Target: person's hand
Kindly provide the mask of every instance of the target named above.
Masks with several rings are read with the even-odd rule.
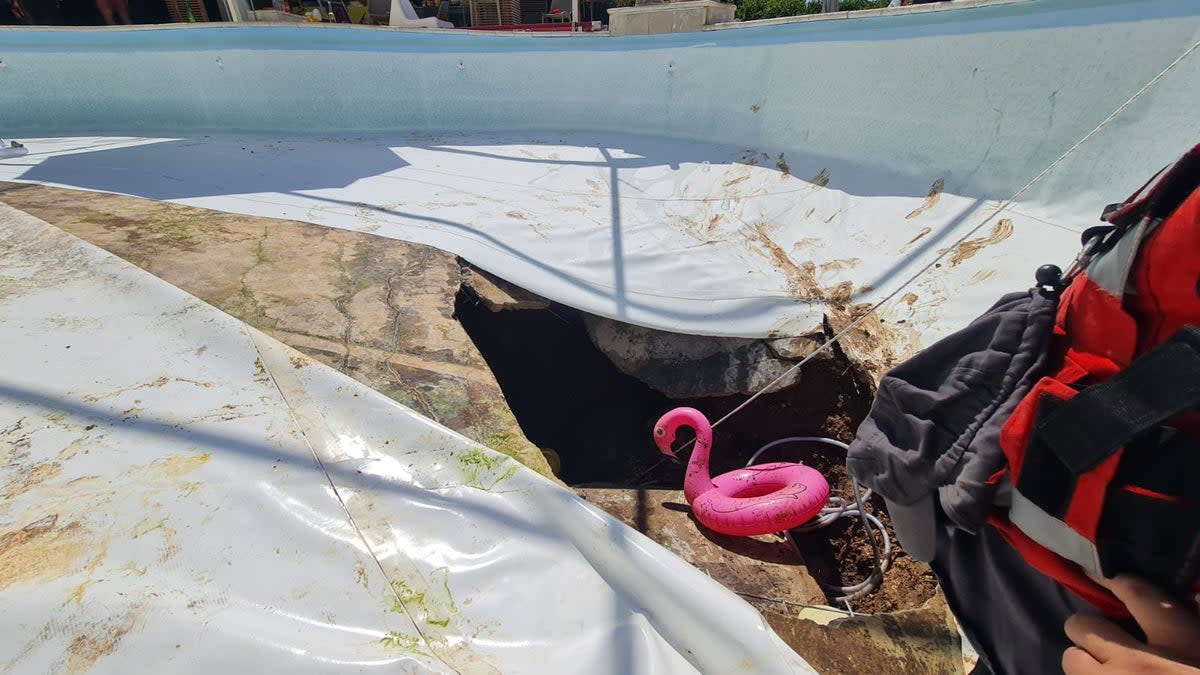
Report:
[[[1064,652],[1061,664],[1066,675],[1105,675],[1119,673],[1146,673],[1154,675],[1200,675],[1200,670],[1192,665],[1200,663],[1200,618],[1193,611],[1150,584],[1137,578],[1123,575],[1112,579],[1095,579],[1122,601],[1147,637],[1144,644],[1110,621],[1095,614],[1078,613],[1069,618],[1065,625],[1066,634],[1075,645]]]

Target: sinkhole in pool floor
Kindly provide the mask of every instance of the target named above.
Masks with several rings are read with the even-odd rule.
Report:
[[[651,440],[652,425],[665,412],[676,406],[694,406],[714,421],[746,400],[746,395],[718,395],[672,400],[632,376],[623,373],[591,342],[580,311],[553,302],[547,309],[491,310],[467,287],[462,288],[456,302],[456,316],[489,365],[526,437],[537,446],[555,451],[561,460],[560,479],[573,486],[680,488],[685,465],[665,460]],[[822,435],[848,442],[870,406],[873,386],[870,378],[842,357],[832,355],[805,364],[801,383],[779,392],[764,395],[715,430],[712,465],[715,474],[740,466],[763,444],[790,435]],[[827,474],[832,487],[844,481],[844,454],[833,447],[810,445],[784,445],[762,456],[764,461],[803,461]]]
[[[660,488],[681,489],[686,465],[664,460],[651,439],[653,423],[672,407],[691,405],[714,421],[745,401],[747,395],[723,395],[673,400],[621,371],[590,340],[581,311],[553,303],[546,309],[491,310],[465,285],[456,300],[456,316],[488,363],[526,437],[541,448],[554,450],[561,459],[560,479],[574,487]],[[873,378],[833,348],[825,356],[806,363],[800,383],[782,391],[764,395],[715,430],[712,469],[714,475],[742,466],[760,446],[787,436],[818,435],[848,442],[869,410],[874,391]],[[841,519],[828,528],[795,538],[809,572],[828,583],[847,585],[867,578],[875,564],[868,535],[857,519]],[[855,602],[855,610],[871,613],[919,607],[935,593],[936,582],[928,566],[908,557],[893,538],[894,558],[882,588]],[[784,444],[763,454],[759,461],[801,461],[826,475],[833,495],[852,496],[842,450],[824,444]],[[893,532],[881,500],[874,496],[869,508]]]

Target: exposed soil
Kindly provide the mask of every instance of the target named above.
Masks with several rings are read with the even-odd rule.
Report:
[[[803,384],[830,395],[828,405],[816,405],[810,400],[805,413],[799,413],[803,386],[761,398],[715,430],[714,448],[730,448],[731,456],[716,458],[714,473],[742,466],[753,451],[769,442],[786,436],[821,435],[849,443],[869,407],[873,391],[869,380],[853,379],[841,359],[830,358],[807,363]],[[874,565],[874,550],[860,519],[846,517],[815,533],[792,535],[814,577],[826,585],[850,586],[869,577]],[[867,501],[868,511],[881,520],[892,542],[892,562],[880,589],[850,604],[855,612],[876,613],[919,607],[935,594],[936,580],[928,565],[912,558],[899,546],[882,499],[874,496]],[[830,481],[831,493],[852,502],[853,493],[843,451],[833,446],[805,443],[793,443],[777,446],[762,454],[758,461],[800,461],[818,469]],[[692,405],[716,419],[704,406],[706,401],[690,401]],[[725,399],[709,399],[708,406]]]
[[[664,459],[650,439],[655,420],[669,409],[683,405],[693,406],[715,421],[745,401],[746,395],[672,400],[618,370],[587,338],[580,311],[554,303],[546,310],[490,312],[467,290],[459,294],[455,313],[488,362],[527,438],[539,447],[553,449],[561,459],[560,478],[572,486],[679,489],[686,466]],[[848,443],[868,410],[874,393],[872,379],[834,350],[806,364],[800,383],[784,391],[764,395],[715,429],[712,468],[716,474],[744,465],[756,449],[779,438],[802,435],[825,436]],[[859,520],[844,519],[818,532],[794,537],[814,577],[827,584],[850,585],[868,577],[874,563],[874,552]],[[873,498],[867,508],[881,519],[893,539],[893,561],[882,588],[851,604],[856,612],[872,613],[919,607],[935,593],[936,582],[928,566],[908,557],[897,544],[881,499]],[[843,450],[827,445],[791,443],[768,450],[758,461],[799,460],[824,472],[834,494],[853,500]]]
[[[867,578],[874,566],[874,553],[860,520],[847,518],[838,521],[818,534],[794,535],[810,572],[823,583],[849,586]],[[872,498],[868,508],[884,525],[892,542],[892,561],[881,588],[850,603],[854,612],[877,613],[919,607],[936,592],[936,578],[928,565],[912,558],[898,545],[890,520],[880,498]]]

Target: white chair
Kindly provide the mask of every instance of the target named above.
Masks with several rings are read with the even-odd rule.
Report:
[[[452,23],[440,20],[435,17],[419,18],[410,0],[390,0],[390,7],[387,25],[395,27],[447,28],[455,28]],[[369,0],[369,8],[374,6],[373,0]],[[375,9],[369,9],[370,14],[375,15]]]

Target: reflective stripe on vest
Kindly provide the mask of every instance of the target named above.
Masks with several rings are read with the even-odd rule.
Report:
[[[1096,576],[1102,575],[1102,566],[1096,545],[1070,527],[1064,522],[1047,513],[1014,488],[1011,494],[1011,506],[1009,512],[1009,520],[1031,538],[1058,555],[1079,565],[1084,571]]]

